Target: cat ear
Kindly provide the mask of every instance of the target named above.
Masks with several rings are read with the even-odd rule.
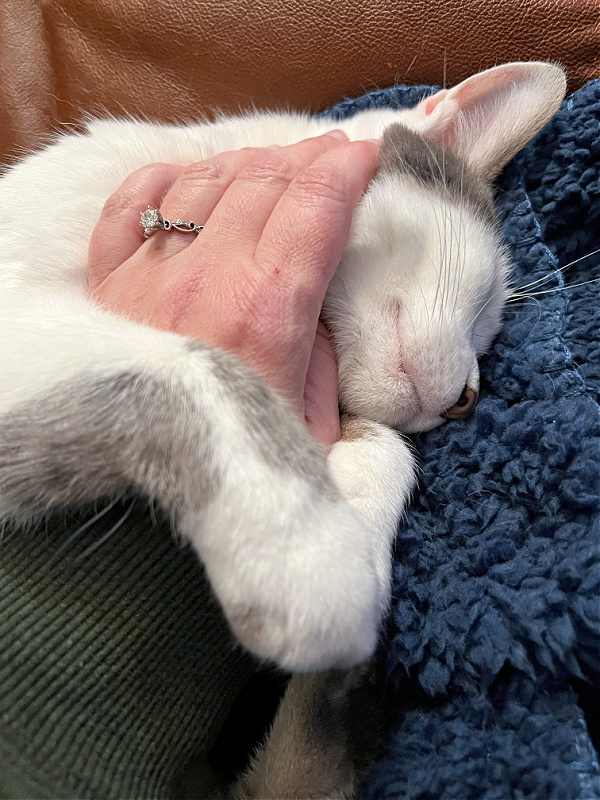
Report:
[[[449,90],[443,90],[425,99],[414,109],[415,123],[420,133],[462,157],[483,177],[492,180],[504,166],[552,117],[558,109],[566,91],[566,79],[563,70],[558,66],[542,62],[515,62],[493,68],[475,75]]]

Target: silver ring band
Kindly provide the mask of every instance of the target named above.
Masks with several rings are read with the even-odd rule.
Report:
[[[160,230],[177,230],[183,232],[198,233],[202,230],[204,226],[196,225],[193,221],[187,222],[181,219],[171,222],[163,217],[159,210],[149,205],[146,211],[140,212],[140,225],[143,229],[145,238]]]

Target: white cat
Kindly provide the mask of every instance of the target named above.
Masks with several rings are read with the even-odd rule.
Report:
[[[412,110],[370,110],[338,124],[352,139],[382,137],[381,167],[356,211],[348,246],[327,294],[322,316],[332,331],[339,363],[341,405],[350,415],[327,461],[295,415],[252,371],[225,352],[115,316],[87,299],[87,254],[90,237],[105,201],[130,172],[150,162],[188,163],[239,147],[291,143],[329,130],[332,122],[292,113],[262,113],[185,126],[111,120],[90,122],[86,134],[62,136],[45,151],[27,157],[0,179],[0,516],[28,520],[53,508],[136,490],[168,509],[200,557],[235,634],[253,652],[296,671],[351,665],[371,656],[389,596],[391,545],[399,518],[415,485],[414,456],[398,432],[424,431],[471,410],[479,385],[477,361],[499,331],[510,266],[498,234],[490,182],[503,166],[554,115],[565,93],[565,74],[556,66],[534,62],[498,66],[426,99]]]

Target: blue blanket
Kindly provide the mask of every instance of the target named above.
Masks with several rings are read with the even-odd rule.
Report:
[[[600,246],[600,80],[589,83],[564,102],[558,115],[505,170],[497,184],[504,234],[514,253],[516,289],[544,278],[524,292],[547,292],[509,304],[504,328],[490,354],[482,360],[482,395],[474,416],[415,438],[423,469],[420,490],[397,536],[390,635],[384,652],[395,691],[395,722],[385,758],[374,769],[362,792],[364,798],[396,798],[404,800],[503,800],[525,798],[540,800],[590,800],[600,797],[600,770],[597,751],[600,715],[600,412],[600,283],[584,283],[600,276],[600,257],[587,255]],[[411,106],[432,89],[425,87],[396,87],[337,105],[329,114],[343,118],[365,107]],[[562,273],[559,267],[577,261]]]

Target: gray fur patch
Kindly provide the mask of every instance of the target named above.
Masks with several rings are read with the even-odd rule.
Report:
[[[277,398],[272,390],[251,370],[230,354],[215,349],[211,351],[214,373],[227,387],[231,401],[236,405],[248,431],[251,435],[259,453],[266,464],[279,470],[288,470],[300,477],[334,501],[339,498],[339,493],[327,470],[326,462],[322,452],[301,421],[291,409],[287,410],[285,401]],[[192,351],[203,346],[190,342],[187,347]]]
[[[0,495],[3,507],[30,517],[45,513],[53,508],[90,501],[102,496],[119,495],[132,488],[157,499],[168,510],[180,510],[184,503],[205,503],[216,493],[218,482],[212,463],[209,424],[199,414],[198,408],[182,389],[161,378],[139,373],[125,372],[111,377],[80,376],[75,381],[65,381],[46,394],[19,406],[0,417]]]
[[[473,171],[465,161],[439,145],[426,139],[418,133],[399,123],[386,127],[382,140],[380,158],[380,172],[385,173],[404,173],[411,176],[424,186],[434,190],[458,204],[467,205],[489,224],[497,226],[498,218],[494,204],[491,186]]]

